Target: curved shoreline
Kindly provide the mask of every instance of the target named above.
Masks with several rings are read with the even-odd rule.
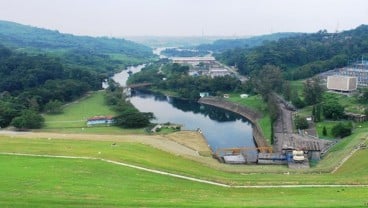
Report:
[[[261,118],[260,114],[244,106],[240,105],[236,103],[229,102],[221,98],[215,97],[203,97],[198,100],[198,103],[214,106],[223,109],[236,113],[246,118],[250,121],[251,121],[253,128],[253,137],[257,147],[270,147],[265,138],[257,121]],[[259,152],[266,152],[266,150],[261,148]]]

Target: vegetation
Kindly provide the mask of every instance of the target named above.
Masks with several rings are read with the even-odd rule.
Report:
[[[331,134],[335,137],[337,137],[341,138],[346,137],[352,134],[352,128],[353,128],[351,123],[349,122],[348,124],[344,124],[340,122],[338,124],[334,126],[331,130]]]
[[[142,71],[131,76],[128,81],[130,83],[138,83],[147,82],[152,83],[157,90],[162,91],[174,91],[177,96],[187,99],[194,100],[198,99],[200,92],[207,92],[213,95],[221,95],[227,92],[232,92],[237,89],[241,88],[241,84],[239,80],[233,77],[229,76],[221,77],[217,77],[213,78],[205,76],[200,76],[196,77],[188,75],[189,67],[176,64],[170,64],[160,62],[146,66]]]
[[[43,126],[44,118],[36,112],[32,110],[25,110],[20,113],[20,116],[16,117],[12,119],[11,125],[19,129],[38,129],[42,127]]]
[[[76,36],[68,34],[59,33],[58,31],[55,31],[17,24],[17,23],[5,21],[0,21],[0,42],[5,45],[18,48],[31,48],[51,51],[56,50],[71,50],[69,55],[73,54],[73,58],[78,59],[79,52],[83,51],[98,56],[103,56],[103,54],[124,54],[129,57],[136,58],[140,58],[144,59],[152,56],[151,48],[127,40],[114,38],[101,37],[97,38],[85,36]]]
[[[331,207],[356,207],[363,206],[366,202],[367,188],[290,188],[276,189],[272,188],[232,189],[212,186],[150,173],[125,167],[118,166],[98,161],[72,160],[57,158],[34,158],[7,156],[0,156],[0,163],[3,170],[0,174],[0,179],[6,179],[0,189],[0,206],[5,207],[61,207],[78,207],[82,206],[95,207],[215,207],[242,207],[246,206],[253,207]]]
[[[294,119],[295,127],[298,129],[307,129],[308,127],[308,123],[305,117],[297,116]]]
[[[96,38],[64,34],[54,31],[27,26],[5,21],[0,21],[0,42],[1,40],[0,50],[0,92],[0,127],[5,127],[9,125],[15,117],[22,117],[21,112],[29,108],[35,112],[60,113],[62,104],[75,100],[86,94],[87,92],[101,89],[101,82],[116,70],[127,65],[141,63],[152,57],[151,49],[147,47],[128,41],[122,39],[106,38]],[[13,124],[20,126],[21,120],[18,118]]]
[[[0,127],[7,127],[15,117],[21,116],[20,113],[25,110],[28,109],[38,112],[51,109],[45,109],[46,104],[50,104],[50,101],[69,102],[83,95],[90,90],[95,90],[101,88],[101,78],[97,73],[84,70],[79,68],[67,67],[61,64],[60,60],[49,57],[45,55],[39,55],[35,56],[22,53],[17,53],[5,47],[0,45],[0,77],[3,77],[0,81],[0,99]],[[19,120],[13,124],[19,124]]]
[[[161,54],[170,57],[191,57],[200,56],[204,56],[210,54],[207,51],[197,50],[182,49],[174,48],[167,48],[161,52]]]
[[[271,42],[265,44],[251,49],[234,49],[223,53],[217,56],[218,59],[229,65],[236,66],[242,74],[248,75],[268,64],[277,66],[283,71],[284,75],[287,79],[294,80],[311,77],[316,74],[339,67],[345,66],[349,60],[355,60],[363,55],[367,55],[368,43],[368,26],[362,25],[353,30],[336,33],[329,33],[322,31],[312,34],[304,34],[286,38]]]
[[[110,106],[116,112],[117,116],[114,117],[115,122],[114,125],[127,128],[140,128],[148,126],[150,124],[150,120],[154,118],[153,113],[144,113],[140,112],[125,98],[123,93],[123,89],[110,84],[113,82],[109,81],[110,85],[106,90],[105,99],[105,103]]]
[[[232,102],[238,103],[247,107],[261,114],[262,116],[263,117],[258,120],[258,123],[262,130],[262,132],[265,137],[270,144],[271,144],[271,139],[272,125],[270,117],[268,110],[267,103],[263,101],[261,96],[259,95],[253,95],[246,98],[241,98],[239,93],[233,93],[229,95],[229,100]]]
[[[63,105],[61,101],[57,100],[50,100],[49,102],[45,104],[44,111],[49,114],[59,114],[63,112],[62,105]]]
[[[217,40],[210,44],[202,44],[196,47],[196,49],[209,51],[218,52],[223,52],[230,49],[240,48],[247,48],[247,49],[259,46],[263,44],[271,41],[275,41],[280,39],[283,38],[300,35],[299,33],[275,33],[273,34],[256,36],[247,38],[231,39],[221,39]]]
[[[63,113],[55,114],[48,114],[44,115],[45,121],[45,125],[42,131],[48,131],[68,133],[89,133],[130,134],[141,134],[145,132],[144,129],[124,129],[114,126],[105,126],[87,127],[86,124],[87,119],[94,116],[104,115],[107,116],[114,116],[119,115],[109,107],[105,102],[105,92],[99,91],[87,95],[84,97],[72,103],[63,106]]]

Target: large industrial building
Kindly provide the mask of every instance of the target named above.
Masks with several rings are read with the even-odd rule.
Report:
[[[338,75],[334,75],[332,76],[328,76],[327,79],[327,88],[330,90],[338,91],[343,92],[349,92],[353,91],[357,89],[357,77],[344,76]]]
[[[185,64],[189,64],[194,66],[199,64],[200,63],[211,64],[215,62],[215,58],[211,56],[208,56],[204,57],[175,57],[169,58],[174,62],[172,63]]]
[[[322,73],[320,76],[325,79],[326,78],[329,76],[336,75],[352,77],[356,77],[357,86],[368,86],[368,61],[366,61],[362,60],[362,61],[346,67],[336,69]]]

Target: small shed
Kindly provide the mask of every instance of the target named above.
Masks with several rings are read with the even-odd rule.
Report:
[[[209,93],[207,92],[200,92],[200,96],[201,98],[204,97],[208,97],[209,95]]]
[[[227,155],[223,156],[224,162],[228,164],[245,164],[246,162],[246,161],[245,157],[241,154],[237,155]]]
[[[100,125],[110,125],[114,123],[114,121],[113,116],[93,116],[95,117],[88,118],[87,121],[87,126]]]
[[[247,94],[242,94],[241,93],[240,98],[245,99],[243,98],[248,98],[250,96]]]

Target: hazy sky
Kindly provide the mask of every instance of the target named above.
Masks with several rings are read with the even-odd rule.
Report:
[[[98,36],[115,36],[119,37],[151,35],[160,36],[199,36],[204,35],[209,36],[217,35],[236,36],[266,34],[276,32],[315,32],[321,29],[326,29],[331,32],[354,28],[362,24],[368,24],[368,0],[0,0],[1,9],[0,19],[7,20],[44,28],[53,29],[68,33]]]

